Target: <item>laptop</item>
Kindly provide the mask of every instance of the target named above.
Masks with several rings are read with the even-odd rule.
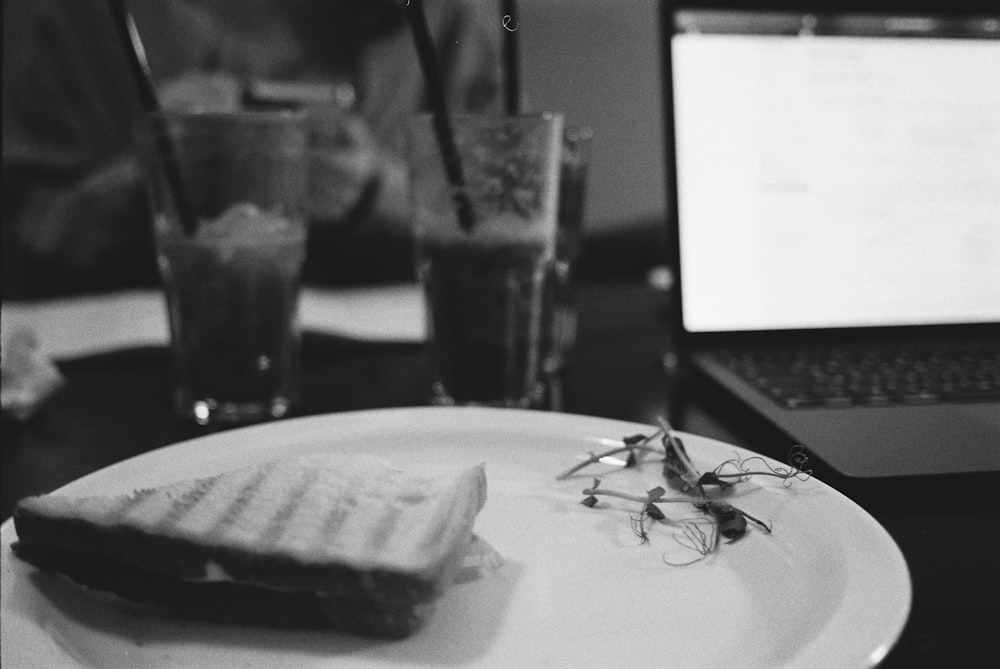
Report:
[[[852,8],[816,0],[812,4],[669,0],[661,4],[669,237],[676,278],[676,340],[683,359],[786,433],[832,470],[855,480],[1000,473],[1000,16],[983,11],[960,14],[961,2],[941,2],[935,11],[879,7],[877,0]]]

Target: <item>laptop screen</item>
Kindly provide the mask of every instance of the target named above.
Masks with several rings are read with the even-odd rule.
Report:
[[[1000,17],[946,19],[930,15],[848,14],[678,9],[667,19],[674,140],[678,242],[684,326],[688,332],[710,332],[1000,322]]]

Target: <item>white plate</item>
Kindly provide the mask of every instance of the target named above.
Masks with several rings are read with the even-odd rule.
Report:
[[[505,557],[503,567],[479,580],[449,588],[427,626],[408,640],[387,642],[323,633],[286,632],[169,621],[81,593],[74,585],[23,564],[8,549],[16,536],[10,520],[2,525],[2,657],[4,667],[336,667],[462,666],[521,667],[871,667],[880,661],[898,638],[909,612],[912,587],[902,554],[883,528],[852,501],[814,478],[784,487],[778,479],[760,478],[739,486],[731,500],[746,512],[773,524],[773,534],[755,531],[689,567],[665,564],[694,555],[676,543],[676,529],[660,524],[650,528],[650,542],[641,544],[629,525],[630,507],[589,509],[579,503],[594,473],[604,472],[602,485],[641,492],[662,483],[657,462],[637,470],[600,466],[563,481],[554,479],[583,453],[605,449],[604,441],[654,429],[647,426],[583,416],[510,410],[414,408],[336,414],[273,423],[192,440],[135,457],[78,480],[62,489],[69,494],[116,493],[212,473],[282,455],[333,449],[375,452],[403,465],[485,462],[490,494],[475,529]],[[690,456],[704,470],[735,456],[752,457],[749,451],[692,435],[683,435]],[[670,517],[693,517],[695,510],[686,504],[668,508]]]

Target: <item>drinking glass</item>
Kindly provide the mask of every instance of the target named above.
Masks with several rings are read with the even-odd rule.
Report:
[[[551,308],[545,278],[555,258],[558,195],[563,126],[561,113],[513,115],[462,115],[448,117],[448,130],[434,114],[417,117],[410,127],[410,180],[414,210],[417,274],[423,289],[427,314],[432,403],[537,408],[543,400],[544,321]],[[449,151],[447,139],[453,139],[454,152]]]
[[[175,382],[175,406],[180,415],[202,425],[236,425],[285,416],[298,397],[300,377],[300,328],[298,314],[301,268],[306,250],[307,133],[302,113],[270,112],[162,113],[147,115],[137,134],[152,207],[157,258],[167,301]]]

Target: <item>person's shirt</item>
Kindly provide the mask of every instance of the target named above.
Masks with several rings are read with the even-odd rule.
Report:
[[[94,0],[3,0],[3,296],[31,297],[156,284],[157,279],[150,220],[138,164],[131,150],[133,127],[142,110],[109,2]],[[129,2],[155,80],[159,85],[190,72],[226,72],[249,84],[256,81],[332,81],[349,87],[354,106],[389,153],[402,156],[406,119],[426,106],[424,80],[400,2],[384,0],[133,0]],[[443,68],[443,77],[453,111],[498,109],[501,24],[496,3],[483,0],[427,0],[426,11]],[[391,266],[390,274],[410,271],[407,244],[383,249],[376,227],[363,222],[352,234],[328,240],[313,264],[328,269],[326,279],[377,277],[379,267]]]

